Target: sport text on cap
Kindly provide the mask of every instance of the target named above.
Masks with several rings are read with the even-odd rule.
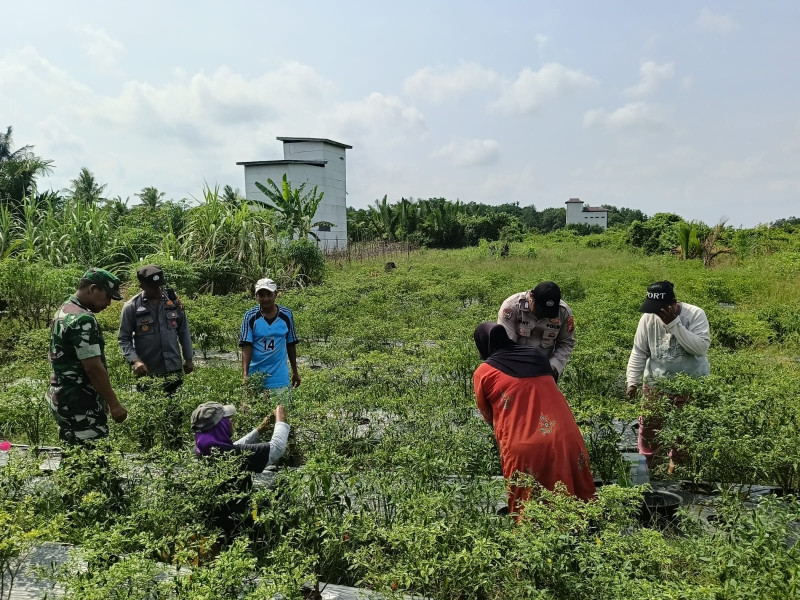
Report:
[[[656,282],[648,286],[646,297],[640,308],[640,312],[645,313],[652,313],[657,314],[663,309],[673,304],[676,300],[674,292],[674,287],[672,283],[666,280],[664,281]]]

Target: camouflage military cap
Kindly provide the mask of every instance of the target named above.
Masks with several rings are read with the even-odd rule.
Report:
[[[92,282],[105,289],[113,300],[122,300],[120,289],[121,280],[108,271],[100,268],[91,268],[84,274],[83,278]]]

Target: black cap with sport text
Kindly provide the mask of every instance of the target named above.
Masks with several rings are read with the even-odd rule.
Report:
[[[651,313],[658,314],[662,309],[672,305],[676,300],[674,292],[674,287],[672,283],[668,281],[660,281],[652,284],[648,287],[647,296],[640,308],[640,312],[645,313]]]
[[[535,314],[539,317],[555,318],[559,316],[559,311],[561,296],[561,292],[559,286],[551,281],[546,281],[538,284],[532,291],[534,302]]]

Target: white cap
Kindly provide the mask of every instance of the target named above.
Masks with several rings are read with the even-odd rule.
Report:
[[[258,280],[255,287],[255,291],[257,294],[259,290],[264,289],[268,290],[272,292],[276,292],[278,288],[276,283],[272,279],[268,278],[263,278]]]

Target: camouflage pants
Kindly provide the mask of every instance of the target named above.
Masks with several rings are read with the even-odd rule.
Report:
[[[95,390],[84,388],[63,388],[56,390],[50,386],[46,395],[52,413],[59,427],[59,439],[68,444],[80,444],[88,440],[105,437],[109,434],[107,417],[104,402]]]

